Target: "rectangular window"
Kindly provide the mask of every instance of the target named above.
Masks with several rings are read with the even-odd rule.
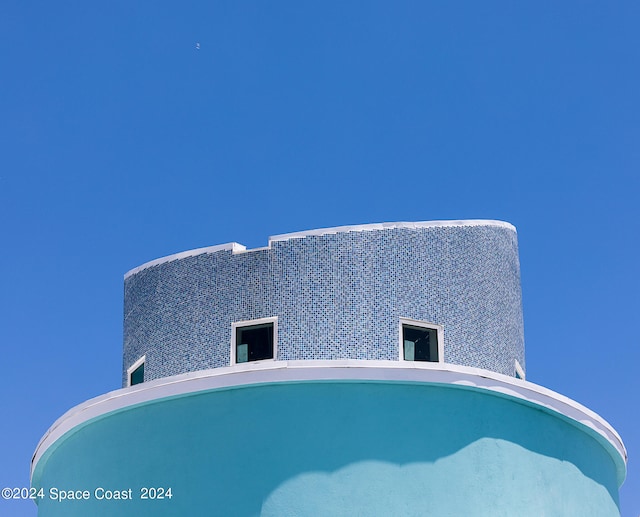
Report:
[[[412,320],[405,318],[400,318],[400,359],[407,361],[438,362],[443,362],[443,331],[442,326],[416,320]]]
[[[131,386],[144,382],[144,368],[145,364],[146,356],[144,356],[139,359],[127,370],[128,378],[128,385]]]
[[[232,326],[232,345],[231,364],[235,364],[265,360],[274,359],[275,355],[277,330],[277,318],[262,318],[262,319],[233,323]]]

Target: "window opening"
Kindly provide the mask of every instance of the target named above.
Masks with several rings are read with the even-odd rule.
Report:
[[[131,386],[145,382],[144,381],[144,371],[146,356],[143,356],[134,363],[128,370],[128,385]]]
[[[232,364],[251,362],[270,359],[274,359],[275,355],[276,329],[276,318],[266,318],[264,319],[237,323],[233,323]]]
[[[401,318],[400,333],[401,359],[407,361],[438,362],[443,362],[442,337],[442,326],[433,324]]]

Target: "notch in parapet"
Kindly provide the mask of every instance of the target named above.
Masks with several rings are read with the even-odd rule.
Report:
[[[325,228],[282,234],[269,237],[268,246],[248,249],[243,245],[235,242],[190,250],[170,255],[150,261],[128,271],[124,276],[125,280],[141,271],[160,264],[198,255],[214,253],[220,251],[230,251],[234,254],[265,250],[271,249],[272,243],[312,236],[320,236],[340,233],[397,229],[418,229],[434,227],[467,226],[495,226],[511,230],[516,232],[516,228],[512,224],[496,220],[440,220],[442,221],[376,223]]]

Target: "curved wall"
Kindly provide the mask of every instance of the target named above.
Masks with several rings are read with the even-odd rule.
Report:
[[[271,317],[278,317],[277,360],[322,359],[356,359],[399,360],[399,318],[404,317],[444,326],[444,362],[481,368],[513,376],[515,359],[524,367],[524,346],[517,236],[512,225],[496,221],[453,221],[449,222],[379,224],[311,231],[270,238],[269,247],[246,251],[238,244],[220,246],[172,256],[136,268],[125,276],[123,385],[128,367],[145,354],[145,380],[230,365],[231,322]]]
[[[393,515],[538,516],[542,515],[619,516],[617,463],[624,464],[613,446],[590,428],[542,406],[527,403],[510,396],[468,386],[411,382],[334,380],[285,382],[231,387],[162,398],[104,414],[72,429],[54,442],[36,463],[31,484],[48,494],[38,504],[41,517],[100,515],[229,515],[242,516]],[[48,496],[51,487],[89,491],[87,501],[54,501]],[[172,488],[172,499],[140,500],[141,487]],[[96,489],[131,491],[131,500],[104,500]],[[121,398],[136,396],[138,386],[112,394]]]

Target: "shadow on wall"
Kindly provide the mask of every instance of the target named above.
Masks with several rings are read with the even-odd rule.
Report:
[[[443,504],[441,515],[484,515],[479,508],[492,509],[487,515],[543,515],[546,510],[568,515],[619,515],[615,465],[604,447],[584,431],[549,413],[484,391],[444,385],[341,381],[284,383],[212,391],[153,402],[113,413],[90,423],[59,441],[40,461],[34,480],[35,486],[172,486],[175,494],[169,505],[155,504],[153,515],[308,515],[412,515],[426,504]],[[74,515],[70,507],[55,507],[45,499],[46,515]],[[130,515],[141,515],[150,508],[131,500]],[[75,505],[79,516],[94,509],[88,505]],[[372,505],[380,510],[353,513],[354,509]]]
[[[362,461],[330,473],[318,472],[305,473],[288,480],[271,493],[262,507],[261,517],[281,517],[287,515],[299,517],[364,515],[369,516],[457,516],[484,515],[488,517],[522,515],[542,516],[547,514],[592,516],[617,515],[618,509],[606,488],[587,477],[579,475],[575,466],[543,455],[528,453],[526,449],[505,440],[480,439],[457,453],[432,463],[412,463],[403,466],[376,461]],[[469,475],[470,459],[492,461],[480,476]],[[585,511],[585,500],[573,501],[566,495],[578,491],[588,494],[590,502]],[[531,488],[541,483],[536,478],[546,477],[548,486],[543,498]]]

